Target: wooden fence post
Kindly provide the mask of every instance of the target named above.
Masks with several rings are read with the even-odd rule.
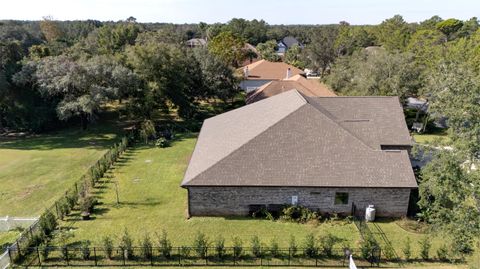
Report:
[[[96,249],[97,248],[93,247],[94,254],[94,258],[95,266],[97,266],[97,260]]]

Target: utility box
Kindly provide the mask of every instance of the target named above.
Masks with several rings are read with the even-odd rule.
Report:
[[[375,220],[375,216],[376,210],[374,207],[374,205],[369,205],[366,209],[365,215],[365,219],[366,221],[373,222]]]

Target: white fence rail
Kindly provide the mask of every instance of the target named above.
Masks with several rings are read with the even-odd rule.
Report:
[[[9,254],[8,256],[8,251],[5,251],[4,253],[0,255],[0,269],[4,269],[8,268],[8,267],[10,263]]]
[[[5,217],[0,217],[0,232],[2,232],[12,230],[16,228],[22,228],[26,229],[27,228],[34,223],[40,218],[36,217],[11,217],[7,216]]]

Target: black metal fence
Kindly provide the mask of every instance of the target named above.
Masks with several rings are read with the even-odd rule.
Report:
[[[192,247],[173,247],[167,255],[162,249],[154,247],[150,248],[135,247],[128,250],[120,248],[114,248],[109,250],[99,247],[80,248],[76,247],[52,247],[44,248],[37,247],[24,250],[23,254],[15,253],[19,250],[9,249],[9,255],[20,257],[11,267],[38,267],[93,266],[285,266],[308,267],[344,267],[348,265],[348,255],[352,254],[355,258],[356,265],[360,267],[370,267],[376,265],[364,259],[354,250],[335,248],[329,255],[319,252],[308,255],[306,249],[277,249],[261,248],[259,251],[249,247],[240,248],[226,247],[221,250],[214,247],[209,247],[200,249]]]

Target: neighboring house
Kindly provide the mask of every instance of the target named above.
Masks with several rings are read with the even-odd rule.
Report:
[[[284,55],[288,49],[295,45],[296,45],[302,48],[304,47],[302,43],[301,43],[295,38],[291,36],[287,36],[277,43],[277,47],[278,47],[276,52],[280,55]]]
[[[205,39],[201,38],[194,38],[186,41],[186,46],[192,48],[197,47],[206,46],[207,42]]]
[[[247,93],[255,90],[267,83],[273,81],[285,79],[295,75],[301,74],[305,73],[303,71],[291,65],[287,64],[283,62],[270,62],[262,59],[262,60],[256,62],[248,65],[238,70],[243,72],[243,79],[240,84],[240,87],[246,91]]]
[[[375,205],[377,216],[401,217],[407,214],[411,189],[418,188],[407,151],[411,148],[412,141],[406,126],[401,105],[397,97],[306,97],[294,89],[246,106],[233,110],[205,120],[181,186],[188,190],[188,216],[211,216],[246,215],[262,207],[277,208],[289,204],[297,204],[326,213],[350,214],[353,203],[362,213],[368,205]]]
[[[272,81],[264,85],[256,90],[247,96],[246,103],[250,104],[275,95],[294,89],[306,96],[311,97],[331,97],[337,95],[325,85],[318,80],[311,80],[307,79],[301,75],[296,75],[287,79],[276,81]]]

